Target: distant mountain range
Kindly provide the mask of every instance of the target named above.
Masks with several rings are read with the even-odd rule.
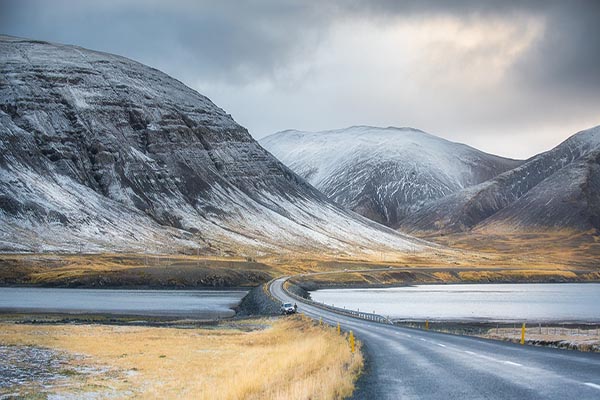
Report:
[[[379,128],[364,126],[356,126],[346,129],[318,132],[283,131],[262,139],[261,144],[292,169],[339,204],[367,217],[411,234],[437,234],[477,230],[499,232],[548,229],[600,230],[600,126],[576,134],[552,150],[523,161],[506,159],[481,152],[468,146],[447,141],[412,128]]]
[[[575,134],[553,149],[533,157],[520,166],[483,183],[460,191],[428,204],[402,222],[401,228],[410,232],[421,231],[453,232],[477,229],[505,232],[524,230],[554,228],[552,229],[600,230],[600,126]]]
[[[410,128],[379,128],[364,126],[321,132],[283,131],[261,140],[264,149],[239,124],[207,98],[161,72],[125,58],[76,47],[0,35],[0,251],[124,251],[225,253],[250,255],[276,253],[370,256],[384,251],[429,250],[433,245],[377,223],[415,234],[464,232],[469,230],[501,232],[542,229],[600,230],[600,126],[578,133],[555,148],[523,162],[499,157]]]
[[[247,131],[207,98],[161,72],[125,58],[70,46],[0,35],[0,251],[155,251],[228,252],[240,254],[257,254],[261,252],[318,252],[322,254],[371,254],[377,251],[419,250],[428,247],[427,243],[396,232],[344,209],[333,202],[286,167],[260,146]]]
[[[373,220],[397,228],[401,222],[428,203],[485,181],[521,164],[521,161],[504,158],[482,152],[466,145],[452,142],[412,128],[355,126],[344,129],[316,132],[305,132],[290,130],[276,133],[259,141],[263,146],[298,174],[339,204]]]

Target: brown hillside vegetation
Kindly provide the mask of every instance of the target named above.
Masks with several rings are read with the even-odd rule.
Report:
[[[69,398],[218,399],[340,399],[352,394],[355,381],[363,366],[361,352],[351,354],[346,337],[338,335],[334,328],[320,326],[301,316],[275,320],[256,320],[238,321],[235,326],[220,326],[213,329],[185,329],[132,326],[82,325],[36,325],[3,323],[0,327],[0,347],[9,346],[14,350],[27,346],[35,348],[48,348],[61,354],[64,360],[59,371],[52,371],[60,377],[49,385],[34,382],[6,387],[0,386],[0,395],[18,392],[20,396],[35,398],[56,394]]]
[[[338,272],[322,280],[361,285],[385,285],[413,282],[449,282],[472,281],[476,282],[525,281],[600,281],[600,237],[594,232],[578,232],[565,230],[536,232],[474,232],[446,235],[423,234],[424,238],[440,245],[424,251],[372,252],[369,257],[361,258],[324,256],[316,253],[309,256],[271,255],[254,258],[197,256],[177,254],[165,255],[125,254],[0,254],[0,285],[29,285],[75,287],[184,287],[191,288],[256,286],[278,276],[323,272]],[[396,270],[370,274],[345,272],[390,267]]]

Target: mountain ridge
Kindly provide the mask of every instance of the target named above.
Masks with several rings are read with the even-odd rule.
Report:
[[[363,125],[357,125],[347,128],[315,132],[287,130],[276,133],[259,140],[263,146],[293,170],[336,202],[362,215],[392,227],[397,227],[402,219],[426,202],[443,197],[461,189],[484,181],[523,162],[485,153],[464,144],[452,142],[415,128],[405,127],[401,128],[393,127],[382,128]]]
[[[403,222],[401,229],[409,232],[428,231],[438,231],[447,233],[467,231],[473,229],[494,229],[503,231],[522,228],[571,228],[583,230],[590,229],[600,229],[598,217],[600,210],[600,203],[597,199],[600,189],[600,185],[597,178],[600,158],[600,125],[573,135],[552,149],[532,157],[519,166],[479,185],[458,192],[429,204]]]
[[[427,243],[395,232],[340,208],[270,155],[228,114],[202,95],[160,71],[123,57],[72,46],[0,35],[0,247],[6,251],[190,251],[248,253],[286,251],[324,251],[333,254],[365,254],[383,249],[391,251],[427,248]]]

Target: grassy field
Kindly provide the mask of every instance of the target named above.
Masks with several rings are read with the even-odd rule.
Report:
[[[279,269],[262,263],[238,258],[204,258],[181,255],[108,254],[2,254],[0,258],[0,284],[57,286],[70,287],[184,287],[216,287],[255,286],[281,274]]]
[[[362,354],[350,352],[346,337],[338,335],[334,328],[320,326],[301,316],[277,319],[244,320],[208,329],[183,329],[134,326],[86,325],[61,324],[57,325],[0,324],[0,348],[17,349],[23,348],[50,349],[62,357],[57,379],[45,384],[33,382],[6,387],[0,386],[0,394],[16,393],[33,398],[43,398],[50,394],[59,394],[67,398],[80,398],[86,396],[95,398],[228,399],[340,399],[352,394],[355,381],[363,366]]]
[[[600,280],[600,274],[596,272],[582,271],[577,272],[561,270],[519,269],[475,269],[471,270],[426,268],[392,268],[376,271],[362,272],[354,271],[330,273],[316,275],[300,276],[292,279],[291,281],[309,291],[321,288],[350,287],[379,287],[416,284],[465,283],[502,283],[519,282],[523,283],[564,282],[590,282]]]
[[[320,272],[340,272],[322,279],[324,283],[356,285],[384,285],[410,283],[443,282],[578,281],[600,281],[600,237],[593,232],[545,231],[540,232],[495,234],[490,232],[476,232],[439,236],[425,236],[424,238],[440,245],[423,252],[404,251],[380,253],[374,252],[367,258],[331,257],[315,254],[311,257],[287,255],[270,255],[255,259],[228,257],[212,257],[185,255],[100,254],[0,254],[0,285],[32,285],[74,287],[121,287],[190,288],[255,286],[278,276]],[[391,267],[396,270],[374,274],[346,273],[363,269]]]
[[[286,267],[293,264],[312,270],[335,272],[315,276],[299,277],[296,281],[309,288],[345,286],[383,286],[426,283],[448,283],[471,282],[475,283],[528,282],[600,282],[600,236],[595,232],[580,232],[561,230],[547,230],[545,231],[524,233],[514,232],[510,233],[474,232],[449,235],[422,235],[423,238],[442,246],[439,251],[424,253],[407,253],[400,255],[380,254],[380,260],[328,260],[324,259],[302,260],[288,260]],[[360,269],[383,269],[375,272],[359,272]]]
[[[589,352],[600,352],[600,332],[597,326],[593,327],[585,327],[588,329],[574,328],[566,328],[562,326],[540,326],[527,327],[525,338],[525,343],[535,345],[572,349]],[[520,343],[521,333],[519,328],[504,328],[489,329],[487,333],[480,335],[481,337],[499,340],[510,341],[516,343]]]
[[[510,258],[521,263],[529,263],[540,266],[559,265],[566,266],[570,268],[587,267],[596,268],[600,267],[600,235],[594,231],[553,230],[553,229],[523,232],[512,232],[507,229],[503,232],[483,231],[477,231],[447,235],[429,234],[421,235],[425,239],[459,250],[505,258]]]

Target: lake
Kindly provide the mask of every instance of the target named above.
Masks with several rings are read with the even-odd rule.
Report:
[[[311,297],[317,301],[366,312],[374,312],[394,319],[409,320],[422,320],[427,319],[452,321],[467,320],[500,321],[561,321],[600,322],[600,284],[590,283],[576,283],[572,284],[470,284],[424,285],[405,287],[374,289],[325,289],[311,292]]]
[[[247,290],[148,290],[104,289],[81,289],[6,287],[0,287],[0,311],[23,312],[48,312],[83,314],[86,313],[103,314],[179,317],[189,317],[207,319],[211,318],[226,317],[234,315],[232,308],[236,306],[246,294]]]

